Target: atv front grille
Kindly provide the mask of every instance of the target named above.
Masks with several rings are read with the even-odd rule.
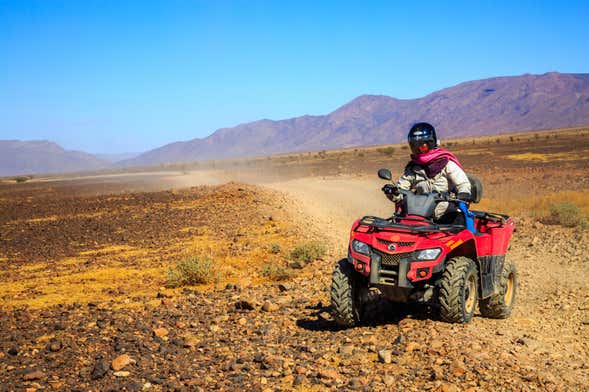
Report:
[[[393,242],[379,238],[378,241],[379,242],[387,246],[391,244],[395,244],[398,247],[403,247],[412,246],[416,243],[414,242],[405,242],[403,241]]]
[[[381,259],[381,265],[383,268],[390,267],[397,267],[402,259],[404,259],[408,257],[408,256],[411,252],[404,253],[390,254],[385,253],[381,252],[376,252],[380,255]]]

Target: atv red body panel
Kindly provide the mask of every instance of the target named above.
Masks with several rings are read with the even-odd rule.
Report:
[[[465,256],[477,261],[480,278],[479,285],[481,298],[486,298],[495,292],[510,238],[515,228],[513,220],[509,217],[496,214],[489,214],[475,211],[475,232],[459,227],[446,230],[433,227],[431,222],[419,217],[407,216],[390,225],[381,223],[385,221],[372,217],[365,217],[354,222],[350,233],[349,254],[348,258],[357,272],[369,278],[370,285],[379,285],[412,288],[431,280],[434,274],[443,272],[445,261],[454,256]],[[418,260],[416,256],[419,250],[440,249],[439,255],[432,260]],[[354,239],[367,244],[371,247],[370,254],[363,254],[355,251],[352,246]]]

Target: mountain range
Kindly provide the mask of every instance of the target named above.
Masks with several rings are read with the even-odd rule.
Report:
[[[263,119],[229,128],[218,129],[207,137],[175,142],[118,162],[116,166],[135,166],[236,157],[256,156],[287,152],[308,151],[348,147],[398,143],[405,140],[407,131],[413,122],[426,121],[435,125],[441,139],[589,125],[589,74],[566,74],[551,72],[545,74],[498,77],[466,82],[434,92],[422,98],[404,100],[382,95],[362,95],[326,115],[312,116],[308,115],[282,120]],[[76,171],[108,167],[109,162],[81,152],[65,151],[51,142],[0,141],[0,175],[35,172]]]
[[[540,75],[528,75],[492,78],[467,82],[432,93],[422,98],[403,100],[381,95],[362,95],[327,115],[315,116],[308,115],[277,121],[265,119],[228,128],[219,129],[207,137],[169,144],[120,163],[124,165],[141,165],[272,154],[277,153],[396,143],[404,141],[410,125],[418,120],[433,123],[442,139],[465,136],[515,132],[519,131],[569,127],[589,124],[589,74],[562,74],[553,72]]]
[[[108,167],[109,163],[91,154],[79,151],[71,151],[65,150],[54,142],[44,140],[36,141],[0,140],[0,176],[4,176],[24,174],[43,173],[72,172],[94,170]]]

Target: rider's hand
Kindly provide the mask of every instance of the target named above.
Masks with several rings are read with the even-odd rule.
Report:
[[[383,186],[382,190],[387,196],[390,195],[398,195],[399,193],[398,189],[395,185],[389,184],[387,184]]]

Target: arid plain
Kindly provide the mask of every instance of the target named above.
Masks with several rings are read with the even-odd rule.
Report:
[[[349,228],[354,219],[363,215],[390,215],[393,207],[381,193],[376,171],[386,166],[399,175],[409,156],[406,147],[398,145],[278,155],[248,159],[201,162],[62,176],[36,177],[20,183],[6,177],[0,185],[0,390],[236,390],[438,390],[442,391],[531,390],[577,391],[589,389],[589,268],[586,251],[589,247],[589,231],[582,225],[568,228],[550,221],[550,207],[564,201],[573,202],[585,216],[589,211],[589,128],[579,128],[443,141],[443,145],[457,154],[467,171],[480,177],[485,187],[483,201],[475,208],[514,215],[517,227],[509,253],[520,273],[515,313],[507,321],[477,317],[467,326],[441,323],[428,309],[410,308],[397,315],[384,316],[374,325],[339,330],[329,316],[329,287],[333,265],[345,254]],[[186,259],[209,260],[202,285],[171,284],[170,270]],[[391,364],[379,361],[378,351],[385,349],[392,351]],[[311,260],[299,257],[301,250],[311,250]]]

